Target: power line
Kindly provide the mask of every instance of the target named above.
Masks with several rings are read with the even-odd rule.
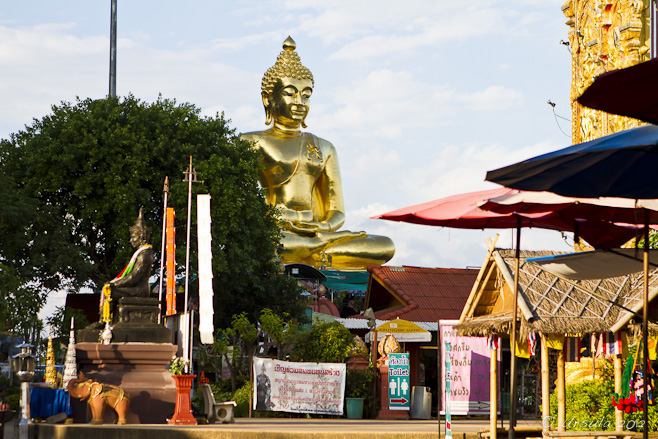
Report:
[[[556,104],[554,103],[549,99],[547,102],[552,108],[552,110],[556,123],[556,124],[560,130],[565,136],[570,137],[571,137],[570,134],[565,133],[564,131],[561,127],[559,123],[558,118],[562,119],[571,123],[571,120],[563,117],[556,114],[555,109]]]

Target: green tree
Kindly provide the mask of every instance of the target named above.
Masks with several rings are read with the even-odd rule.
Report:
[[[41,331],[42,325],[36,314],[45,302],[54,275],[43,273],[49,269],[43,266],[48,264],[43,255],[51,236],[45,236],[39,240],[40,218],[46,218],[46,215],[38,215],[37,202],[18,189],[15,178],[8,172],[4,172],[2,166],[6,160],[0,149],[0,207],[0,269],[0,332],[10,332],[21,337],[25,340],[35,343],[37,339],[32,335]],[[38,262],[35,267],[29,262],[32,258]],[[33,282],[38,277],[43,278],[43,283]]]
[[[177,213],[177,260],[181,271],[184,263],[187,186],[182,180],[192,155],[199,180],[205,180],[205,185],[194,185],[194,193],[209,193],[212,198],[213,268],[216,327],[227,327],[234,313],[246,312],[252,320],[256,320],[264,302],[275,311],[298,315],[303,308],[295,282],[282,275],[276,254],[279,239],[275,213],[265,202],[257,184],[258,155],[248,142],[241,140],[223,116],[201,117],[196,106],[161,98],[153,103],[144,103],[131,95],[124,98],[88,99],[53,106],[50,114],[0,142],[0,179],[9,207],[3,204],[0,215],[0,237],[3,243],[0,253],[1,275],[17,285],[14,290],[33,294],[36,310],[49,292],[57,289],[75,292],[84,286],[96,289],[120,272],[133,253],[129,243],[129,228],[134,222],[140,207],[154,232],[151,241],[156,251],[155,268],[159,267],[160,232],[162,221],[163,183],[168,175],[170,183],[169,204]],[[190,272],[195,273],[196,223],[192,221]],[[8,288],[4,282],[0,284],[0,296],[7,294]]]
[[[244,361],[253,355],[253,348],[258,335],[257,327],[249,321],[245,312],[233,316],[231,326],[225,329],[218,329],[215,334],[214,343],[208,347],[201,345],[202,353],[202,361],[213,368],[217,376],[221,376],[222,368],[222,358],[226,362],[231,374],[231,388],[234,393],[237,387],[237,380],[239,375],[248,372],[247,367],[248,362]]]
[[[69,341],[71,326],[71,319],[74,318],[74,328],[84,328],[90,323],[81,309],[69,308],[62,306],[57,307],[53,315],[46,318],[46,322],[50,327],[52,331],[50,335],[53,339],[53,343],[55,358],[60,360],[64,360]]]
[[[291,318],[286,312],[281,317],[268,308],[262,310],[259,320],[262,330],[271,343],[275,344],[277,352],[277,359],[282,360],[289,354],[300,332],[300,327],[297,319]]]
[[[313,325],[309,331],[301,334],[297,343],[296,343],[291,356],[295,361],[312,362],[327,362],[342,363],[348,356],[353,346],[354,336],[350,333],[348,329],[338,322],[323,322]]]

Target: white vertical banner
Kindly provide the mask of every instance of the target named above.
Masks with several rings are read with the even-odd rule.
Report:
[[[199,299],[199,328],[201,343],[208,344],[212,344],[214,340],[213,335],[214,331],[213,318],[214,313],[213,300],[212,270],[211,229],[210,202],[211,196],[208,194],[197,194],[197,201],[198,245]]]

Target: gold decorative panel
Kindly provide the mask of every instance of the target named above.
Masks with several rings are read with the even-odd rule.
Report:
[[[650,55],[649,46],[649,0],[568,0],[562,7],[562,11],[568,19],[566,23],[569,27],[569,41],[572,59],[572,78],[570,95],[572,115],[572,143],[575,144],[587,141],[619,131],[639,126],[640,122],[634,119],[610,114],[584,107],[578,104],[576,100],[597,76],[605,72],[634,65],[649,59]]]

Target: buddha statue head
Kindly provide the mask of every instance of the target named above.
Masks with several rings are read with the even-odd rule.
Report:
[[[277,123],[294,129],[300,126],[306,128],[305,119],[309,110],[309,101],[314,85],[313,75],[301,62],[299,55],[295,52],[296,44],[292,38],[288,37],[283,44],[283,49],[277,58],[276,63],[265,72],[261,85],[263,103],[266,115],[266,125]]]
[[[143,208],[140,208],[139,214],[137,219],[134,225],[130,227],[130,233],[131,237],[130,239],[131,245],[135,248],[142,246],[147,244],[150,237],[151,232],[150,228],[146,224],[143,214]]]

